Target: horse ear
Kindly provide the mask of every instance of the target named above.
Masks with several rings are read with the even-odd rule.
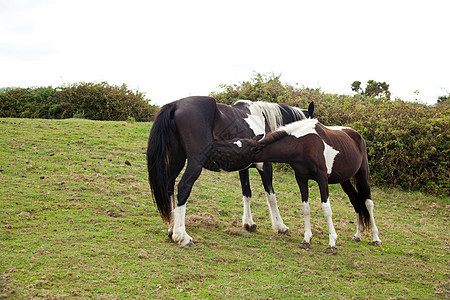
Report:
[[[314,102],[312,102],[309,104],[308,111],[309,118],[313,118],[314,110]]]
[[[253,137],[252,140],[257,141],[261,140],[263,138],[264,134],[260,134],[258,135]]]

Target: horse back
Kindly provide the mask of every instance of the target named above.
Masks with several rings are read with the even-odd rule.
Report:
[[[365,142],[362,136],[354,129],[346,127],[329,127],[321,125],[316,127],[318,133],[326,144],[330,146],[333,150],[338,151],[333,163],[333,170],[340,170],[339,172],[343,174],[344,173],[351,177],[362,169],[368,169],[367,151]],[[330,176],[330,181],[333,181],[333,172]]]
[[[361,135],[355,130],[349,127],[333,126],[326,126],[318,123],[315,128],[317,133],[324,141],[326,143],[334,148],[339,151],[344,152],[349,152],[351,153],[356,152],[363,153],[366,149],[365,142]]]
[[[173,118],[178,136],[188,157],[197,155],[198,153],[203,152],[212,144],[213,140],[212,130],[216,111],[216,103],[214,99],[210,97],[196,96],[182,99],[175,102],[175,109],[173,114]]]
[[[251,112],[247,103],[243,102],[238,102],[234,105],[216,104],[216,112],[214,121],[213,134],[215,139],[220,140],[230,140],[237,137],[246,138],[250,138],[256,135],[255,131],[265,131],[265,121],[262,115],[263,114],[250,116]]]

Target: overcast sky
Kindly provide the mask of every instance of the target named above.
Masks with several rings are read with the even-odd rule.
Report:
[[[145,92],[154,104],[163,104],[190,95],[205,95],[218,90],[218,84],[233,84],[252,79],[254,72],[280,74],[283,82],[313,88],[320,88],[327,92],[351,94],[350,84],[357,79],[364,83],[370,79],[387,82],[394,97],[410,100],[418,99],[430,104],[435,103],[438,96],[450,93],[450,0],[404,1],[385,0],[377,1],[306,1],[270,0],[185,1],[171,0],[143,1],[79,0],[73,1],[41,0],[0,0],[0,87],[55,86],[82,81],[106,82],[120,85],[125,82],[130,88]]]

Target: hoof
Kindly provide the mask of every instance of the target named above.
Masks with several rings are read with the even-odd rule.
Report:
[[[352,241],[357,242],[361,242],[361,238],[357,237],[354,236],[352,239]]]
[[[310,243],[305,241],[302,241],[300,244],[300,248],[306,250],[310,249]]]
[[[172,242],[177,243],[179,246],[184,247],[189,247],[194,245],[192,237],[191,237],[185,233],[183,234],[185,235],[178,233],[174,232],[171,237]]]
[[[328,254],[336,255],[338,251],[337,248],[338,247],[332,246],[328,246],[325,253]]]
[[[245,231],[246,229],[249,232],[256,232],[257,230],[257,225],[255,224],[250,225],[248,224],[244,224]]]
[[[290,236],[290,234],[289,229],[285,229],[283,232],[283,230],[279,230],[278,233],[279,235],[283,235]]]
[[[183,246],[186,247],[192,247],[196,245],[192,242],[192,241],[191,239],[186,245]]]
[[[382,242],[380,241],[373,241],[372,244],[374,246],[381,247],[382,246]]]
[[[190,239],[187,241],[182,241],[178,242],[178,245],[181,247],[191,247],[195,246],[194,242],[193,242],[192,238],[188,238]]]

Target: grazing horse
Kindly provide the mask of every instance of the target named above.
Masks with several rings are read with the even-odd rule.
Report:
[[[203,168],[215,171],[220,171],[220,166],[209,156],[214,140],[228,140],[238,137],[249,138],[272,131],[279,127],[298,120],[305,119],[313,113],[313,105],[311,104],[308,112],[295,107],[279,104],[241,100],[232,105],[218,104],[212,97],[188,97],[165,105],[160,109],[152,126],[148,143],[147,155],[149,179],[153,197],[163,220],[169,222],[169,235],[173,241],[183,246],[192,244],[192,238],[186,233],[185,226],[186,203],[194,183],[200,175]],[[275,194],[272,185],[272,163],[256,164],[266,192],[267,203],[270,210],[273,230],[283,234],[289,234],[289,229],[283,222],[278,210]],[[253,221],[250,209],[250,200],[251,194],[248,168],[253,164],[249,164],[243,168],[235,169],[230,171],[240,170],[239,174],[242,188],[244,206],[243,225],[248,231],[256,231],[256,225]],[[178,185],[177,202],[175,203],[174,191],[175,181],[187,161],[187,165],[185,171]]]
[[[336,254],[337,250],[335,245],[337,237],[332,220],[332,214],[329,197],[328,184],[340,183],[344,191],[348,195],[357,215],[357,231],[353,238],[354,241],[361,241],[361,233],[371,225],[373,237],[373,245],[381,245],[374,219],[373,210],[374,206],[371,196],[369,180],[369,168],[365,141],[357,131],[347,127],[332,127],[324,126],[315,119],[305,119],[287,125],[267,134],[261,140],[262,136],[258,136],[253,139],[245,139],[237,138],[230,141],[215,141],[214,146],[210,154],[223,170],[244,168],[254,162],[280,162],[290,164],[295,172],[295,176],[301,192],[303,210],[305,222],[305,235],[300,247],[309,249],[312,235],[310,221],[310,207],[308,197],[308,179],[315,180],[318,184],[320,192],[323,213],[326,219],[329,230],[329,245],[326,252]],[[353,177],[356,185],[356,190],[349,179]]]

